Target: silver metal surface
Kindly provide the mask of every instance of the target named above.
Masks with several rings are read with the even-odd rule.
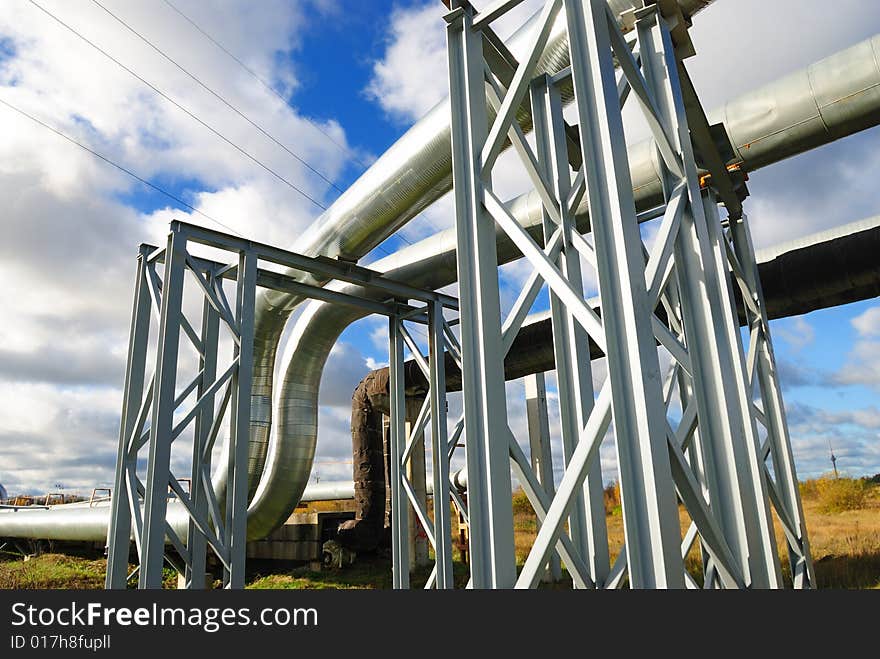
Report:
[[[593,406],[592,367],[590,358],[589,337],[557,295],[550,293],[550,305],[557,383],[560,394],[560,421],[564,464],[568,464],[587,418]],[[545,177],[551,182],[556,198],[567,199],[572,190],[564,145],[565,136],[562,114],[553,110],[561,107],[560,92],[547,75],[536,79],[532,84],[533,121],[536,127],[537,155]],[[605,508],[601,464],[596,460],[586,479],[584,496],[576,498],[569,516],[569,533],[575,546],[588,565],[591,579],[598,584],[604,581],[610,568],[607,532],[603,517],[597,513]],[[566,276],[579,296],[584,294],[580,254],[570,242],[575,223],[574,214],[567,206],[560,209],[560,225],[563,231],[562,245],[554,262]],[[544,243],[548,243],[557,226],[552,217],[543,209],[542,224]],[[546,486],[545,478],[539,477],[542,483]]]
[[[281,521],[300,497],[310,474],[317,431],[317,393],[324,362],[340,332],[363,313],[312,304],[297,327],[289,354],[283,388],[276,400],[276,444],[267,455],[271,414],[272,374],[278,342],[286,319],[301,297],[282,294],[259,297],[256,324],[255,360],[250,462],[251,492],[266,465],[257,496],[252,501],[249,520],[249,536],[260,537]],[[709,116],[726,124],[743,167],[750,171],[874,125],[880,121],[880,66],[880,35],[731,102]],[[296,245],[300,251],[357,258],[450,188],[448,105],[444,101],[415,126],[362,177]],[[454,280],[455,262],[451,232],[445,232],[381,262],[383,266],[423,280],[427,286],[440,287]],[[659,198],[661,190],[653,146],[650,140],[630,148],[631,175],[640,207],[648,207]],[[534,194],[513,201],[509,207],[520,222],[535,228],[540,222],[540,204]],[[544,57],[549,70],[563,68],[567,57],[561,32],[553,28]],[[518,255],[509,243],[499,247],[499,260],[505,262]],[[709,2],[681,2],[686,13],[693,13]],[[587,217],[581,212],[577,217],[579,228],[586,228]],[[291,374],[294,356],[300,375]],[[611,3],[618,10],[634,3]],[[820,286],[811,295],[821,300]]]
[[[281,361],[282,381],[278,386],[274,418],[274,439],[268,453],[257,493],[250,505],[249,537],[261,537],[283,521],[295,505],[309,477],[317,439],[318,393],[324,364],[340,333],[363,314],[349,309],[311,302],[298,320]],[[863,86],[867,80],[880,80],[880,70],[873,57],[866,58],[866,46],[880,48],[880,35],[808,67],[815,85],[803,84],[805,73],[792,75],[729,103],[712,116],[723,114],[736,129],[739,143],[757,140],[768,130],[787,134],[789,139],[779,158],[802,152],[840,136],[880,122],[880,93]],[[376,269],[420,287],[440,288],[456,281],[455,232],[450,229],[419,242],[373,264]],[[845,101],[850,111],[848,123],[837,122],[833,136],[821,123],[812,123],[810,131],[795,128],[801,117],[787,113],[776,97],[780,88],[805,98],[837,98],[836,104]],[[629,148],[630,168],[638,207],[646,209],[656,205],[661,188],[653,140],[648,140]],[[540,198],[533,192],[510,201],[508,208],[517,219],[537,237],[542,222]],[[748,171],[776,162],[772,150],[766,151],[762,148],[739,148],[743,168]],[[521,256],[512,242],[498,230],[498,264],[508,262]],[[589,228],[586,202],[579,207],[575,220],[581,232]],[[824,72],[838,68],[840,61],[852,63],[853,79],[845,69],[834,78]],[[767,115],[774,117],[772,125],[761,119]],[[819,80],[824,81],[825,87],[814,87]]]
[[[769,318],[781,318],[870,298],[880,295],[880,262],[876,258],[880,242],[880,215],[790,241],[758,251],[757,261],[762,271],[780,270],[773,278],[776,297],[767,298],[765,307]],[[104,501],[84,511],[83,504],[56,505],[48,508],[20,507],[16,510],[0,508],[0,537],[36,538],[64,540],[102,541],[107,538],[109,519],[108,502]],[[354,497],[354,484],[348,480],[307,484],[299,498],[301,502],[349,499]],[[318,327],[344,326],[362,316],[363,312],[344,314],[341,306],[317,303],[308,307],[323,313],[313,316]],[[186,538],[185,512],[173,500],[169,505],[168,520],[181,537]],[[467,471],[460,470],[452,475],[453,484],[467,490]],[[516,356],[523,364],[521,370],[526,373],[535,362],[534,356],[519,352]],[[548,311],[529,315],[523,327],[547,320]],[[553,368],[552,350],[550,359],[538,360],[538,369]],[[328,342],[328,352],[336,340],[334,335]],[[534,352],[542,352],[542,346],[534,346]],[[820,282],[816,278],[816,272],[821,273]]]
[[[688,121],[706,122],[694,93],[688,113],[679,71],[692,46],[676,5],[648,5],[634,14],[637,42],[628,44],[605,0],[564,0],[582,163],[571,172],[560,95],[550,92],[562,78],[546,78],[544,94],[538,80],[532,94],[537,156],[512,119],[526,95],[551,23],[563,0],[546,1],[529,48],[518,62],[507,56],[508,70],[483,55],[492,39],[468,2],[451,2],[448,32],[457,263],[460,296],[461,372],[466,452],[469,477],[470,564],[472,588],[537,587],[556,544],[575,582],[606,588],[608,570],[590,557],[589,574],[567,545],[565,524],[613,420],[625,543],[612,570],[623,564],[631,588],[684,588],[695,581],[683,561],[696,537],[711,560],[704,573],[707,585],[728,588],[779,588],[783,585],[770,510],[771,497],[789,535],[795,536],[789,505],[779,504],[759,451],[756,420],[765,416],[753,401],[754,380],[747,367],[729,272],[757,271],[753,253],[737,258],[725,239],[714,191],[703,193]],[[589,360],[586,341],[581,355],[574,351],[573,320],[606,356],[607,376],[594,405],[592,382],[561,370],[560,411],[573,410],[575,441],[556,494],[550,499],[524,458],[507,423],[503,336],[521,323],[521,309],[531,305],[539,279],[549,287],[556,361]],[[657,238],[649,251],[642,242],[620,110],[628,97],[636,99],[654,138],[664,210]],[[540,245],[493,193],[492,170],[504,138],[509,137],[541,203],[544,239]],[[533,270],[503,327],[500,315],[496,224],[520,250]],[[541,525],[517,577],[511,555],[514,547],[510,498],[511,471],[503,464],[507,452]],[[584,299],[581,268],[566,268],[568,259],[582,258],[597,272],[601,317]],[[589,199],[592,244],[580,237],[570,219],[580,194]],[[810,565],[804,542],[790,541],[792,576]],[[699,148],[715,162],[713,176],[728,180],[715,145],[703,138]],[[678,504],[683,505],[695,529],[686,545],[682,542]],[[658,346],[672,359],[666,385],[661,379]],[[787,427],[782,416],[775,442],[790,455]],[[742,290],[745,307],[759,305],[759,295]],[[392,358],[392,378],[404,368],[399,350]],[[677,383],[681,416],[669,412]],[[689,452],[694,433],[699,432],[701,454]],[[592,511],[592,520],[606,525],[604,508]],[[742,219],[742,205],[735,204],[731,218]],[[796,587],[812,587],[814,583],[795,578]],[[797,483],[793,463],[786,474]],[[768,332],[762,342],[773,354]],[[487,122],[488,104],[497,114]],[[623,76],[615,78],[615,59]]]
[[[448,98],[433,108],[379,158],[297,241],[295,247],[300,253],[356,261],[436,200],[451,189],[450,111]],[[279,523],[278,505],[266,496],[267,488],[275,489],[274,478],[281,478],[290,485],[281,507],[300,495],[311,470],[313,449],[268,451],[273,420],[273,380],[277,349],[288,317],[303,300],[301,296],[271,291],[258,297],[255,331],[252,424],[249,454],[250,491],[253,496],[249,516],[249,535],[254,538],[263,536]],[[557,16],[537,65],[537,70],[555,73],[568,66],[568,51],[564,20]],[[537,14],[510,38],[507,45],[515,55],[524,49],[537,21]],[[691,16],[710,4],[712,0],[678,0],[685,15]],[[611,0],[612,9],[617,15],[642,5],[639,0]],[[274,422],[289,414],[288,403],[282,394],[275,407]],[[283,432],[274,434],[282,442],[291,441],[299,445],[297,438],[287,439],[291,426],[284,426]],[[517,121],[528,131],[530,120],[526,112],[518,112]],[[224,474],[218,473],[217,489],[222,490]],[[316,366],[322,367],[326,356],[317,356]],[[314,425],[310,419],[302,419],[302,426]]]
[[[393,298],[377,310],[396,320],[401,313],[420,322],[424,316],[458,308],[454,298],[391,281],[371,270],[326,259],[318,259],[173,220],[165,249],[140,246],[115,483],[117,496],[112,499],[110,527],[107,538],[110,564],[106,579],[107,588],[126,588],[131,535],[137,546],[138,588],[161,588],[163,563],[168,562],[184,577],[187,588],[203,588],[208,547],[223,566],[223,583],[226,588],[244,588],[247,533],[248,490],[247,453],[250,425],[253,334],[253,317],[258,283],[273,290],[301,289],[304,294],[375,310],[376,302],[336,294],[329,297],[322,288],[310,288],[270,267],[275,266],[362,284],[375,295]],[[229,477],[225,505],[219,504],[210,469],[217,434],[228,419],[229,438],[221,454]],[[189,491],[185,493],[172,469],[171,446],[192,423]],[[183,311],[184,282],[190,278],[203,292],[201,334],[197,334]],[[190,517],[185,541],[165,521],[171,493],[183,506]],[[199,357],[195,378],[182,375],[188,368],[178,360],[180,340],[184,332]],[[159,311],[154,376],[146,378],[152,308]],[[223,375],[217,376],[220,321],[231,336],[231,357],[223,361]],[[220,254],[221,262],[199,258],[189,252],[193,245],[210,246]],[[145,485],[138,472],[139,452],[148,447]],[[235,282],[235,296],[228,297],[222,286],[227,278]],[[199,395],[186,413],[179,414],[193,391]],[[402,405],[405,394],[401,391],[396,402]],[[175,553],[165,552],[169,541]],[[411,307],[413,300],[425,306]],[[222,388],[219,406],[215,404]]]
[[[552,499],[555,492],[555,485],[553,471],[553,463],[545,378],[544,373],[537,373],[526,376],[525,385],[526,405],[531,467],[548,498]],[[558,552],[554,551],[551,555],[543,581],[558,582],[562,575],[560,558]]]
[[[487,122],[483,36],[473,27],[474,9],[466,3],[446,16],[451,107],[457,270],[461,302],[462,396],[467,467],[471,480],[468,496],[469,538],[471,582],[473,588],[510,588],[516,579],[509,459],[505,443],[498,441],[507,427],[498,277],[495,250],[495,226],[482,201],[491,189],[491,154],[507,133],[514,108],[518,107],[527,90],[528,78],[518,69],[497,117]],[[560,4],[559,0],[549,0],[542,10],[533,42],[525,57],[528,62],[539,53]]]

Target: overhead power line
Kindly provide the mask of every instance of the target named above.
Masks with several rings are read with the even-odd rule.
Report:
[[[289,100],[281,94],[268,82],[197,23],[169,0],[163,0],[166,5],[179,15],[207,39],[234,61],[246,72],[263,86],[267,90],[283,102],[286,106],[291,107]],[[337,141],[316,122],[303,115],[304,119],[333,144],[353,159],[363,170],[367,170],[367,165],[361,161],[353,150]]]
[[[261,126],[240,110],[224,97],[206,84],[198,77],[192,73],[135,29],[128,23],[110,10],[98,0],[91,1],[156,52],[246,121],[274,143],[339,192],[344,192],[334,181],[329,178],[298,154],[282,143]]]
[[[34,0],[29,0],[30,3],[124,70],[204,127],[269,173],[318,207],[322,210],[326,210],[326,207],[300,188],[228,138],[164,92],[129,68],[120,61],[65,22],[43,7]]]
[[[193,19],[169,0],[163,0],[164,3],[237,64],[248,74],[258,82],[269,92],[275,96],[287,106],[295,110],[288,100],[281,94],[267,81]],[[337,141],[308,116],[300,115],[319,132],[333,144],[349,156],[360,166],[362,172],[367,169],[368,165],[361,161],[353,150]],[[397,237],[406,244],[411,246],[413,242],[398,232]],[[428,219],[429,225],[439,232],[438,228]]]
[[[242,235],[226,224],[196,208],[176,196],[114,161],[110,158],[94,150],[81,142],[0,97],[0,103],[46,129],[88,152],[108,164],[191,211],[228,230],[238,236]]]

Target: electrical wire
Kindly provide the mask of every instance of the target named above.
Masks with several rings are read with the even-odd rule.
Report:
[[[79,147],[108,164],[191,211],[226,229],[231,232],[242,237],[240,233],[224,223],[196,208],[150,181],[140,176],[106,156],[96,151],[61,131],[5,100],[0,97],[0,103],[73,144]]]
[[[237,64],[247,73],[291,109],[295,110],[286,98],[281,94],[268,82],[214,37],[206,30],[169,0],[163,0],[164,3]],[[338,148],[351,157],[353,161],[360,166],[361,172],[366,171],[368,165],[361,161],[353,150],[338,142],[315,122],[304,115],[300,115],[314,128]],[[398,233],[397,237],[407,245],[412,246],[412,242],[403,235]],[[428,224],[437,232],[441,230],[428,220]]]
[[[322,210],[327,210],[325,206],[273,169],[263,163],[247,151],[232,141],[154,85],[136,73],[82,34],[33,0],[27,0],[34,6],[78,37],[128,73],[140,81],[166,100],[185,113],[204,127],[258,165]]]
[[[169,0],[162,0],[166,5],[179,15],[207,39],[234,61],[246,72],[263,86],[267,90],[278,98],[287,106],[293,109],[288,100],[262,77],[191,18]],[[365,171],[368,166],[360,160],[353,150],[337,141],[310,118],[302,116],[309,124],[343,152],[350,156]]]
[[[344,192],[336,183],[321,172],[299,155],[282,143],[261,126],[254,121],[221,95],[184,67],[135,29],[128,23],[110,10],[98,0],[92,0],[92,2],[147,45],[204,89],[241,117],[274,143],[339,192]]]

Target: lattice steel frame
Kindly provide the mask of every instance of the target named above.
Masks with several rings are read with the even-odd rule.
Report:
[[[767,491],[784,533],[788,549],[790,569],[794,587],[798,589],[815,588],[816,583],[786,417],[767,315],[747,216],[743,214],[739,219],[729,218],[722,225],[721,245],[730,265],[734,282],[740,289],[748,322],[749,334],[746,361],[747,389],[752,398],[752,413],[756,421],[766,429],[766,436],[759,453],[762,471],[767,483]]]
[[[459,345],[449,322],[444,316],[442,304],[434,302],[427,308],[428,354],[427,359],[405,325],[416,316],[425,316],[425,310],[394,315],[389,318],[390,422],[392,541],[393,588],[410,588],[409,536],[410,532],[408,510],[412,507],[434,551],[434,566],[423,588],[450,589],[454,587],[452,550],[451,501],[466,520],[467,512],[463,500],[450,481],[450,462],[463,428],[463,420],[458,420],[450,435],[447,426],[447,408],[444,353],[447,349],[460,366],[461,361]],[[425,442],[425,432],[429,425],[431,430],[433,505],[433,517],[429,515],[407,475],[407,466],[413,458],[413,449],[417,442]],[[404,364],[408,352],[429,383],[429,390],[407,434],[406,424]]]
[[[773,588],[783,585],[769,503],[776,507],[789,542],[796,587],[814,583],[770,339],[744,219],[723,232],[713,192],[701,189],[679,77],[678,41],[689,46],[684,21],[675,3],[651,2],[632,14],[636,39],[626,40],[605,0],[549,0],[542,11],[524,59],[517,63],[492,31],[491,23],[519,2],[498,0],[478,14],[465,0],[457,0],[447,16],[454,186],[461,312],[461,352],[470,531],[472,587],[535,587],[556,547],[577,587],[619,587],[627,576],[630,587],[698,587],[683,560],[697,538],[704,557],[704,587]],[[566,469],[555,495],[543,488],[507,425],[503,358],[543,284],[549,285]],[[636,99],[655,138],[665,202],[653,215],[662,218],[658,235],[650,251],[642,244],[634,202],[620,110],[630,95]],[[543,204],[544,245],[532,240],[492,191],[492,169],[507,139],[512,143]],[[626,545],[613,566],[609,565],[598,451],[613,418]],[[501,324],[495,245],[496,222],[535,268],[511,313]],[[533,504],[542,527],[518,578],[514,559],[510,466]],[[535,69],[554,20],[564,5],[572,66],[555,76],[537,75]],[[572,176],[569,166],[559,84],[564,78],[573,81],[583,166]],[[747,293],[753,336],[747,365],[733,301],[730,264],[740,287]],[[596,397],[592,389],[587,336],[606,354],[609,376]],[[584,301],[581,259],[597,270],[601,317]],[[537,149],[533,152],[514,117],[530,96]],[[572,216],[585,194],[590,206],[592,242],[576,232]],[[693,522],[682,539],[676,506],[682,502]],[[657,345],[672,358],[670,372],[663,382]],[[769,440],[760,448],[756,418],[769,427]],[[760,385],[764,409],[752,402],[755,377]],[[764,463],[768,453],[773,455],[774,483]],[[497,71],[499,58],[514,70]],[[615,78],[615,59],[623,74]]]
[[[247,532],[247,453],[250,425],[254,308],[257,287],[279,290],[387,316],[396,324],[401,318],[430,325],[433,332],[442,331],[443,309],[457,310],[455,298],[406,285],[359,266],[322,257],[309,257],[175,220],[164,249],[142,244],[139,252],[115,482],[108,539],[107,588],[124,588],[131,577],[127,572],[132,538],[137,549],[139,588],[162,588],[162,566],[167,560],[185,579],[187,588],[204,588],[207,552],[210,548],[223,566],[225,588],[244,587]],[[184,492],[171,468],[171,445],[193,423],[191,493]],[[227,492],[216,492],[211,479],[211,458],[217,436],[228,417],[230,439],[224,446],[227,474]],[[183,311],[184,277],[192,277],[203,295],[202,319],[198,332]],[[199,372],[184,386],[179,386],[179,345],[182,331],[199,355]],[[303,283],[289,274],[278,273],[277,266],[312,276],[319,281],[336,280],[362,286],[366,293],[361,297]],[[435,436],[442,436],[445,419],[443,372],[431,354],[431,373],[440,373],[440,386],[432,389],[431,404],[444,413],[434,414]],[[185,537],[167,521],[169,487],[186,512],[188,523]],[[218,349],[222,322],[233,338],[232,363],[218,376]],[[152,311],[158,314],[155,373],[146,377]],[[226,262],[196,257],[189,249],[194,245],[208,246],[228,257]],[[451,577],[451,543],[436,571],[445,584]],[[145,484],[138,473],[138,459],[144,449],[148,450]],[[229,301],[222,285],[225,280],[235,281],[235,297]],[[403,392],[391,391],[392,408],[403,404]],[[184,412],[184,403],[195,391],[197,401]],[[448,460],[445,485],[448,491]],[[166,544],[176,551],[166,553]]]

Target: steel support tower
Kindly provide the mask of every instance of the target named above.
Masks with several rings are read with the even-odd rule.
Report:
[[[771,509],[775,509],[786,538],[795,587],[812,587],[814,581],[786,424],[748,226],[718,153],[707,145],[709,130],[681,60],[692,53],[686,23],[675,2],[647,2],[623,21],[631,28],[625,36],[604,0],[547,0],[526,52],[518,62],[493,31],[491,23],[519,2],[498,0],[479,13],[464,0],[453,0],[447,16],[454,190],[460,296],[460,336],[470,535],[471,587],[480,588],[536,587],[557,550],[576,587],[696,588],[741,588],[780,588],[783,584]],[[502,360],[544,284],[549,288],[565,469],[555,492],[533,469],[508,426]],[[660,222],[654,241],[644,244],[634,200],[621,113],[627,99],[636,99],[654,139],[663,188],[663,204],[650,214]],[[493,190],[492,175],[498,156],[509,141],[543,205],[543,240],[536,240],[517,222]],[[609,559],[599,449],[613,423],[626,546],[612,565]],[[534,270],[508,317],[501,319],[499,297],[496,226],[517,246]],[[511,471],[524,488],[541,524],[536,540],[519,573],[514,556]],[[551,77],[535,71],[556,16],[564,9],[572,66]],[[606,355],[608,376],[595,393],[590,366],[590,340]],[[748,353],[739,330],[732,286],[739,286],[751,321]],[[582,267],[594,269],[600,295],[598,312],[586,303]],[[585,197],[590,207],[590,233],[582,236],[575,228],[574,211]],[[563,88],[573,88],[578,128],[569,127],[563,116]],[[702,576],[688,573],[684,560],[696,541],[703,560]],[[515,116],[531,108],[535,148],[526,138]],[[722,224],[716,194],[723,199],[731,218]],[[689,526],[682,534],[678,504],[683,504]],[[693,145],[700,140],[702,162],[698,168]]]
[[[432,417],[434,438],[445,435],[445,393],[443,364],[444,310],[457,311],[456,299],[394,281],[368,269],[324,257],[309,257],[175,220],[165,249],[143,244],[139,252],[115,482],[108,539],[107,588],[124,588],[137,573],[139,588],[161,588],[165,562],[185,576],[186,588],[204,588],[208,550],[222,563],[224,588],[244,588],[248,509],[248,445],[250,437],[255,301],[258,287],[353,307],[390,318],[392,355],[398,355],[405,339],[412,341],[403,323],[421,323],[430,329],[432,352],[425,367],[436,383],[426,409],[436,410]],[[451,534],[449,527],[448,458],[435,465],[435,492],[447,498],[446,515],[437,520],[448,528],[436,544],[436,585],[451,585]],[[191,443],[185,479],[173,470],[172,444]],[[359,285],[362,295],[352,295],[321,286],[301,283],[303,279]],[[403,381],[391,361],[395,378],[390,396],[392,411],[404,404]],[[201,323],[188,320],[194,308],[185,293],[188,278],[200,299]],[[225,464],[226,486],[221,490],[212,479],[212,462],[219,454]],[[395,441],[400,445],[401,415],[392,414]],[[132,538],[136,549],[136,571],[128,574]],[[197,359],[187,361],[179,348],[189,343]],[[192,248],[212,248],[212,259],[197,256]],[[395,565],[401,565],[399,551],[408,547],[405,541],[396,547]],[[396,510],[407,511],[397,488]],[[155,342],[150,344],[152,317],[158,330]],[[154,353],[155,371],[147,377],[148,362]],[[172,500],[180,515],[169,515]],[[417,509],[427,529],[426,511]],[[446,455],[445,443],[433,456]],[[189,492],[180,485],[182,480],[190,480]],[[222,346],[232,351],[224,361]],[[222,433],[227,440],[214,449]],[[432,349],[440,345],[439,361]],[[394,464],[403,465],[406,454]]]

